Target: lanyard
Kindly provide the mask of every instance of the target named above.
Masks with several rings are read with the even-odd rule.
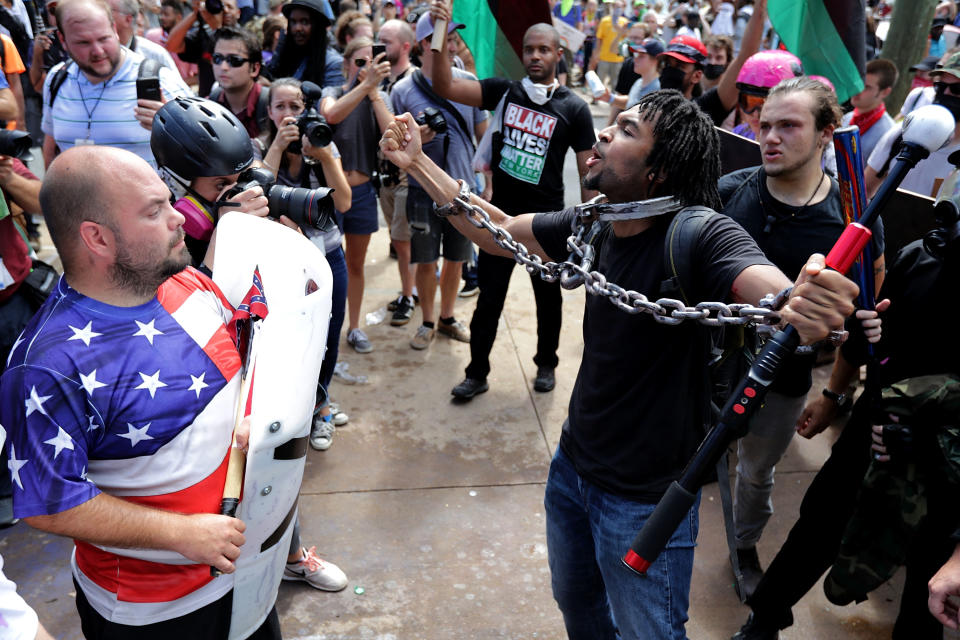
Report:
[[[87,114],[87,133],[86,140],[90,139],[93,115],[103,96],[107,84],[110,80],[104,80],[102,84],[100,93],[91,109],[87,109],[85,98],[83,94],[82,86],[79,81],[79,72],[76,79],[78,87],[78,92],[80,95],[82,104]]]

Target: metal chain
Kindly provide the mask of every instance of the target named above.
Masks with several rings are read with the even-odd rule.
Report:
[[[658,323],[676,325],[686,320],[694,320],[707,326],[744,325],[775,325],[781,320],[776,310],[780,301],[773,293],[763,298],[759,307],[747,304],[728,304],[720,302],[702,302],[690,308],[677,299],[663,298],[652,301],[642,293],[625,289],[611,282],[601,273],[591,270],[594,247],[583,239],[590,225],[578,225],[577,233],[566,240],[572,255],[580,258],[584,266],[568,260],[560,263],[551,261],[544,263],[539,256],[530,253],[523,244],[513,239],[509,232],[491,222],[490,216],[481,208],[458,196],[447,211],[451,215],[456,207],[463,210],[470,223],[491,233],[497,245],[513,254],[516,261],[524,266],[529,273],[538,275],[547,282],[560,281],[563,287],[571,289],[583,284],[588,293],[604,297],[621,310],[629,314],[648,313]]]

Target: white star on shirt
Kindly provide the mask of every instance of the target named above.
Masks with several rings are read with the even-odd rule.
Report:
[[[106,384],[96,380],[96,368],[89,373],[90,374],[85,375],[81,373],[79,374],[82,387],[87,391],[88,395],[92,395],[93,391],[101,387],[107,386]]]
[[[85,466],[84,466],[82,471],[80,474],[80,478],[85,481],[89,481],[87,477],[87,470]]]
[[[199,377],[194,376],[190,374],[192,381],[192,385],[188,389],[188,391],[195,391],[197,398],[199,398],[200,392],[203,389],[209,386],[208,384],[204,382],[205,372],[203,371]]]
[[[30,396],[25,400],[26,414],[27,417],[31,415],[34,411],[38,411],[44,415],[48,415],[42,404],[53,396],[39,396],[34,385],[31,389]]]
[[[155,398],[155,393],[158,388],[167,386],[167,384],[159,380],[159,370],[154,374],[149,376],[141,372],[138,372],[142,379],[142,383],[134,389],[145,389],[150,392],[151,398]]]
[[[141,440],[154,439],[153,437],[147,434],[147,432],[152,423],[148,423],[142,427],[138,428],[127,422],[128,430],[128,434],[115,434],[119,437],[129,439],[131,443],[131,447],[135,447]]]
[[[142,336],[146,338],[151,345],[153,345],[153,338],[157,335],[163,335],[163,332],[158,330],[154,327],[155,319],[152,319],[149,323],[145,324],[135,320],[136,323],[140,329],[132,336]]]
[[[73,441],[68,433],[60,427],[58,425],[58,432],[56,436],[48,440],[44,441],[44,444],[48,444],[55,447],[54,460],[58,457],[59,453],[64,449],[74,450],[74,445]]]
[[[93,415],[87,416],[88,420],[88,426],[87,428],[88,432],[100,428],[100,425],[97,424]]]
[[[93,321],[89,321],[83,329],[78,329],[75,327],[68,325],[70,329],[74,332],[74,335],[67,339],[69,340],[82,340],[86,346],[90,346],[90,340],[95,337],[101,336],[103,334],[92,331],[91,326]]]
[[[13,480],[20,488],[22,490],[24,489],[22,481],[19,474],[20,470],[28,461],[27,459],[19,460],[16,457],[14,445],[11,443],[10,448],[10,452],[8,460],[8,468],[11,474]]]

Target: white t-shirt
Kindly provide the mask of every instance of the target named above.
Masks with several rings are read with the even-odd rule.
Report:
[[[934,189],[937,179],[944,179],[956,168],[947,160],[954,151],[960,150],[960,141],[952,140],[948,145],[935,152],[931,153],[929,157],[919,162],[915,168],[909,172],[899,187],[925,196],[935,197]],[[902,130],[897,126],[886,133],[877,145],[867,162],[868,166],[879,172],[889,157],[891,147]]]

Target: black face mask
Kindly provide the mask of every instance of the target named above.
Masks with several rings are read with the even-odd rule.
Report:
[[[938,92],[933,103],[943,106],[949,110],[953,116],[955,120],[960,121],[960,97]]]
[[[714,64],[706,64],[704,67],[704,76],[708,79],[713,80],[719,78],[724,72],[726,68],[726,65]]]
[[[680,69],[670,66],[665,66],[660,73],[660,85],[661,89],[671,89],[682,90],[682,88],[686,74]]]

